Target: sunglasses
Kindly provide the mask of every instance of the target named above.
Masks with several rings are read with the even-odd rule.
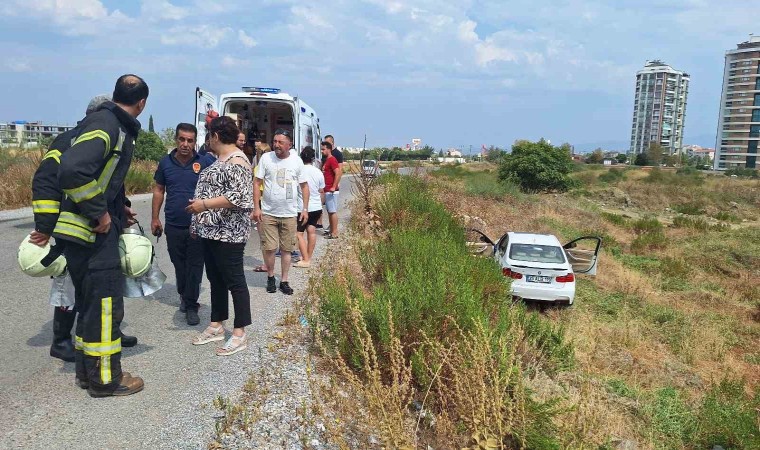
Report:
[[[285,129],[280,128],[276,130],[275,129],[274,135],[283,135],[289,138],[292,138],[291,132]]]

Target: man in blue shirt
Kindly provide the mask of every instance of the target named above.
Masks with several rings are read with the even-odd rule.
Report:
[[[151,231],[155,235],[160,235],[161,231],[166,231],[168,251],[175,270],[177,291],[181,298],[180,311],[185,312],[188,325],[195,325],[199,324],[198,309],[199,305],[198,300],[204,262],[201,240],[191,236],[189,230],[191,215],[184,211],[189,199],[194,198],[195,188],[201,171],[213,162],[212,158],[198,155],[194,150],[197,137],[197,129],[193,124],[181,123],[176,128],[175,137],[177,147],[160,161],[154,177],[156,184],[153,190]],[[159,214],[166,195],[165,218],[165,226],[160,222]]]

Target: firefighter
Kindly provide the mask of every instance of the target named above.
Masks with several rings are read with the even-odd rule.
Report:
[[[76,127],[57,136],[50,146],[35,174],[32,183],[32,201],[35,225],[35,230],[31,234],[30,242],[44,248],[49,241],[58,218],[62,193],[58,183],[58,169],[62,153],[66,151],[79,133],[79,129]],[[71,334],[75,319],[74,298],[70,298],[70,304],[55,304],[53,311],[53,340],[50,350],[50,355],[68,362],[74,362],[74,347]],[[87,106],[86,116],[95,111],[104,103],[111,100],[110,96],[101,95],[93,98]],[[129,347],[136,345],[137,339],[131,336],[122,336],[122,346]],[[58,254],[62,253],[65,240],[61,240],[53,247]]]
[[[77,293],[75,307],[79,315],[75,337],[76,383],[93,397],[121,396],[133,394],[142,390],[144,386],[143,380],[121,370],[122,335],[119,327],[124,315],[123,294],[125,279],[120,266],[119,237],[122,231],[133,219],[134,214],[128,205],[125,194],[124,183],[132,158],[140,124],[136,119],[144,109],[149,91],[145,80],[129,73],[120,77],[116,83],[111,102],[106,102],[82,121],[78,135],[70,149],[61,155],[58,176],[59,185],[65,195],[53,236],[67,241],[64,251],[69,271]]]

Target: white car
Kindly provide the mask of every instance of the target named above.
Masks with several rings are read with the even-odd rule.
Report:
[[[578,238],[564,245],[554,235],[517,232],[508,232],[495,243],[479,230],[472,230],[481,235],[481,241],[492,245],[493,256],[500,265],[504,276],[512,278],[511,290],[514,298],[524,300],[551,302],[572,305],[575,298],[576,274],[596,275],[599,254],[602,238],[593,236],[586,236]]]
[[[375,160],[362,160],[362,167],[361,176],[373,178],[382,175],[382,171],[379,166],[378,162]]]

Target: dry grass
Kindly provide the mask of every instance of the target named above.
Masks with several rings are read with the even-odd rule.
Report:
[[[17,149],[0,149],[0,210],[30,206],[32,201],[31,185],[34,174],[44,155],[44,150],[38,149],[23,150]],[[126,182],[127,195],[149,192],[152,187],[153,175],[158,164],[151,161],[140,161],[134,160],[132,164]]]
[[[635,439],[641,448],[656,448],[637,400],[627,399],[622,404],[606,385],[595,380],[616,379],[638,392],[648,393],[662,387],[675,386],[694,402],[701,399],[707,386],[728,376],[743,379],[750,394],[760,386],[760,368],[757,357],[760,346],[760,294],[756,281],[760,270],[749,254],[730,251],[743,246],[730,235],[665,227],[664,232],[668,243],[663,249],[647,251],[642,261],[629,256],[628,249],[635,235],[628,226],[610,223],[602,218],[591,187],[590,201],[573,195],[540,195],[529,201],[510,199],[500,203],[462,194],[460,182],[450,179],[444,181],[432,179],[441,200],[452,213],[476,219],[493,239],[509,230],[553,233],[566,240],[587,233],[603,235],[605,239],[597,278],[580,283],[573,310],[548,310],[547,316],[564,325],[575,346],[577,382],[569,384],[569,400],[575,407],[557,423],[578,425],[588,438],[571,443],[572,448],[581,448],[580,442],[600,442],[600,437]],[[660,212],[677,202],[703,204],[707,212],[730,209],[740,217],[753,219],[760,215],[760,182],[709,176],[700,186],[665,185],[641,181],[649,174],[632,170],[617,187],[628,193],[636,208],[626,210],[634,217],[642,213]],[[711,256],[703,253],[707,241],[724,250]],[[753,228],[745,238],[760,243],[760,232]],[[673,275],[668,272],[670,266],[685,267],[686,272]],[[739,207],[729,206],[733,200]]]

